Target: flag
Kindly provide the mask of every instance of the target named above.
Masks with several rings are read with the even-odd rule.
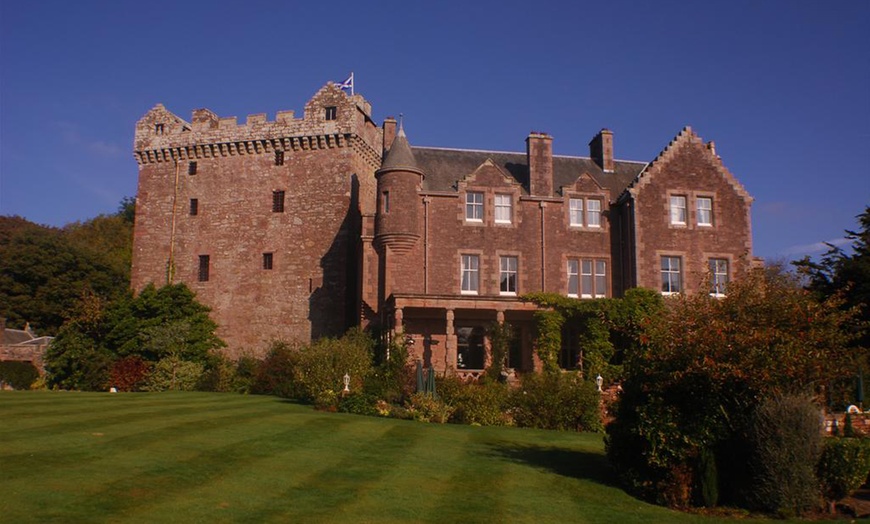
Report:
[[[350,89],[352,94],[354,94],[354,75],[352,72],[349,77],[344,81],[339,83],[338,86],[341,89]]]

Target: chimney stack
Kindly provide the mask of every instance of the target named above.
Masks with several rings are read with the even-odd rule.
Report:
[[[552,137],[545,133],[531,132],[526,140],[527,144],[527,158],[530,178],[529,183],[529,191],[532,196],[544,196],[548,197],[553,195],[553,168],[552,145]]]
[[[613,133],[607,129],[602,129],[592,140],[589,144],[590,150],[590,156],[595,163],[605,172],[613,172],[615,168],[613,149]]]
[[[384,152],[389,151],[396,136],[397,130],[397,120],[393,117],[388,117],[384,120],[383,127],[383,148]]]

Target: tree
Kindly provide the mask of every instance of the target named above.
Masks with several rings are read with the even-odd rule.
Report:
[[[49,385],[68,389],[102,390],[107,386],[113,362],[121,358],[137,357],[152,365],[166,359],[161,369],[168,369],[171,386],[174,372],[188,363],[206,365],[211,351],[226,345],[214,333],[217,326],[208,316],[209,309],[197,301],[193,292],[183,284],[172,284],[157,288],[153,284],[145,287],[136,297],[129,293],[110,303],[92,295],[84,297],[79,304],[78,315],[65,324],[47,351],[45,361]]]
[[[731,503],[746,503],[741,490],[750,476],[747,437],[752,412],[762,399],[784,394],[818,393],[835,378],[852,368],[854,353],[849,349],[850,335],[844,328],[851,321],[852,313],[842,310],[836,298],[820,301],[801,287],[793,275],[757,272],[729,285],[727,297],[719,299],[702,294],[671,299],[661,317],[643,328],[641,350],[625,356],[623,390],[614,422],[608,427],[607,454],[623,479],[633,490],[670,506],[686,506],[699,494],[699,460],[706,450],[714,453],[723,490],[721,497]]]
[[[828,243],[829,249],[817,263],[806,257],[794,263],[798,271],[810,279],[807,288],[821,299],[837,296],[842,299],[841,307],[845,310],[853,310],[857,312],[853,322],[847,327],[855,336],[852,346],[859,366],[864,369],[870,368],[870,328],[870,250],[870,205],[858,217],[859,231],[846,230],[846,238],[851,241],[851,251]],[[846,374],[839,386],[839,391],[835,390],[833,394],[849,401],[855,401],[850,391],[851,379],[856,375],[853,371]]]

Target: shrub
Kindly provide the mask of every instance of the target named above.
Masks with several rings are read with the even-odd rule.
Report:
[[[765,399],[755,410],[749,432],[752,453],[754,502],[761,508],[785,517],[799,516],[816,507],[819,500],[819,489],[815,469],[822,451],[820,413],[819,409],[808,396],[784,395]]]
[[[701,502],[707,507],[712,507],[716,506],[719,497],[718,482],[718,474],[715,454],[708,448],[704,448],[701,452],[699,458],[699,474]]]
[[[321,338],[310,346],[302,348],[299,354],[295,378],[298,396],[302,399],[314,401],[330,392],[343,392],[345,374],[350,376],[349,388],[351,392],[362,392],[364,381],[372,373],[373,341],[369,336],[359,329],[353,329],[340,339]]]
[[[409,354],[405,344],[394,341],[389,344],[390,359],[386,359],[386,351],[381,350],[384,355],[384,360],[374,369],[365,382],[364,387],[365,392],[389,403],[402,404],[415,390],[416,383],[415,368],[409,360]]]
[[[522,386],[512,391],[510,399],[511,412],[517,426],[545,429],[584,431],[602,431],[602,424],[600,414],[600,395],[595,385],[591,382],[582,380],[576,373],[536,373],[524,375],[522,379]]]
[[[513,421],[508,411],[510,394],[509,386],[496,382],[488,381],[478,384],[466,384],[456,377],[446,377],[439,381],[438,393],[441,399],[453,408],[453,412],[450,418],[450,422],[465,424],[475,424],[485,426],[499,426],[512,425]]]
[[[293,398],[297,396],[295,384],[295,376],[299,363],[299,353],[289,342],[277,340],[271,343],[265,359],[257,367],[253,381],[252,392],[262,394],[271,394],[286,398]],[[246,360],[245,366],[251,365]]]
[[[197,389],[201,391],[222,392],[231,392],[235,391],[236,376],[237,364],[225,356],[218,354],[213,354],[209,356],[204,372],[203,372]]]
[[[110,374],[110,384],[119,391],[129,392],[134,391],[138,391],[144,384],[148,374],[150,366],[150,364],[137,355],[132,355],[118,360],[113,363]]]
[[[30,389],[31,385],[39,378],[39,374],[36,368],[30,362],[2,361],[0,364],[0,383],[4,383],[17,390],[25,390]]]
[[[259,369],[263,361],[251,356],[242,356],[236,361],[236,365],[232,390],[236,392],[245,394],[253,392],[255,381]]]
[[[362,393],[346,395],[339,400],[338,407],[339,412],[370,416],[377,416],[380,414],[377,407],[378,399],[373,395]]]
[[[827,438],[824,443],[823,451],[817,467],[817,473],[822,489],[822,494],[829,503],[832,511],[835,502],[851,495],[866,481],[870,470],[870,441],[862,439],[846,438]]]
[[[201,363],[181,360],[174,357],[167,357],[157,362],[148,375],[143,390],[148,391],[195,391],[203,373],[204,367]]]
[[[453,411],[452,407],[442,400],[424,392],[411,394],[407,407],[410,417],[417,421],[423,422],[446,423],[449,419]]]

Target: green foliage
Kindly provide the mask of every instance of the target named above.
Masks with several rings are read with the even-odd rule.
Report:
[[[855,432],[851,415],[852,414],[847,412],[845,415],[844,420],[843,436],[848,438],[855,437]]]
[[[488,327],[487,332],[490,342],[491,362],[485,372],[488,379],[494,381],[503,380],[508,356],[511,343],[514,337],[513,329],[510,324],[506,322],[501,324],[494,322]]]
[[[752,491],[754,502],[763,509],[784,517],[799,516],[818,507],[819,487],[816,475],[816,466],[822,451],[820,410],[808,396],[788,395],[765,399],[755,410],[750,427],[750,438],[753,470]]]
[[[284,341],[273,341],[263,362],[258,366],[252,389],[253,393],[276,395],[285,398],[297,398],[297,391],[295,380],[300,354],[295,347]]]
[[[204,371],[203,363],[182,360],[175,356],[169,356],[158,361],[148,374],[143,390],[148,391],[192,391],[196,390]]]
[[[699,474],[701,500],[705,507],[716,507],[719,498],[718,475],[718,470],[716,466],[716,458],[714,452],[708,448],[701,449],[699,460]]]
[[[623,391],[616,410],[616,419],[608,428],[607,453],[626,485],[642,496],[676,506],[688,505],[699,488],[697,461],[703,449],[714,449],[719,469],[721,498],[728,504],[745,504],[747,435],[751,417],[760,399],[790,392],[814,391],[839,375],[851,376],[852,354],[848,347],[849,336],[840,329],[849,321],[849,313],[840,310],[836,301],[818,302],[801,288],[790,275],[756,272],[730,284],[727,297],[717,299],[701,294],[671,299],[660,317],[641,328],[636,350],[625,354]]]
[[[408,348],[405,343],[395,340],[389,343],[389,358],[386,358],[386,353],[384,349],[384,359],[372,372],[368,377],[364,385],[365,392],[389,403],[402,404],[416,389],[415,369],[409,358]]]
[[[0,361],[0,383],[5,384],[16,390],[25,390],[30,389],[31,385],[39,378],[39,374],[36,368],[29,362],[5,361]]]
[[[821,485],[823,497],[831,504],[852,495],[867,479],[870,472],[870,440],[850,438],[826,438],[824,442],[822,454],[817,466],[817,474]]]
[[[137,356],[150,364],[167,357],[204,364],[208,361],[210,351],[225,345],[214,333],[216,325],[208,316],[209,309],[196,301],[194,294],[182,283],[158,288],[148,285],[136,298],[129,294],[113,302],[107,303],[95,294],[86,294],[82,296],[77,307],[78,314],[65,324],[47,351],[45,361],[49,385],[67,389],[104,390],[108,385],[112,362],[120,357]]]
[[[488,426],[499,426],[514,425],[510,413],[511,387],[498,381],[486,381],[480,384],[466,384],[456,377],[444,377],[438,381],[438,390],[440,398],[454,409],[449,420],[455,423]]]
[[[537,333],[535,349],[542,363],[544,373],[551,374],[555,374],[560,371],[559,362],[559,356],[561,348],[561,332],[565,319],[559,312],[550,310],[540,310],[535,312],[534,317]]]
[[[230,392],[246,394],[251,393],[257,370],[262,362],[257,359],[249,356],[244,356],[234,361],[220,353],[214,352],[209,357],[197,389],[201,391],[224,392]]]
[[[89,235],[78,235],[76,226],[63,230],[37,225],[18,217],[0,217],[0,315],[6,318],[9,327],[23,328],[27,321],[39,335],[56,335],[65,320],[74,315],[75,308],[82,294],[93,293],[105,299],[116,297],[129,287],[129,247],[133,232],[129,227],[117,233],[126,247],[119,248],[125,253],[104,250],[97,246],[100,232]],[[94,219],[93,223],[112,221],[110,217]],[[87,222],[81,228],[90,227]]]
[[[371,416],[378,416],[379,414],[377,407],[377,397],[364,393],[353,393],[349,395],[341,397],[338,404],[338,411],[340,412]]]
[[[420,422],[430,422],[442,424],[448,421],[454,409],[443,400],[424,392],[412,394],[407,403],[407,409],[410,416],[413,420]]]
[[[295,377],[299,397],[304,400],[314,400],[331,392],[336,394],[344,389],[344,376],[349,374],[350,380],[349,388],[351,392],[362,392],[364,382],[373,370],[373,340],[360,329],[354,329],[339,339],[323,338],[306,347],[301,348],[297,367],[298,373]]]
[[[544,429],[579,431],[600,431],[602,427],[600,412],[600,395],[595,385],[590,381],[584,380],[575,373],[551,373],[547,374],[528,374],[523,376],[521,387],[512,391],[510,400],[511,412],[517,426]]]
[[[112,365],[110,373],[110,384],[119,391],[126,392],[139,391],[144,384],[149,372],[150,364],[137,355],[117,359]]]

